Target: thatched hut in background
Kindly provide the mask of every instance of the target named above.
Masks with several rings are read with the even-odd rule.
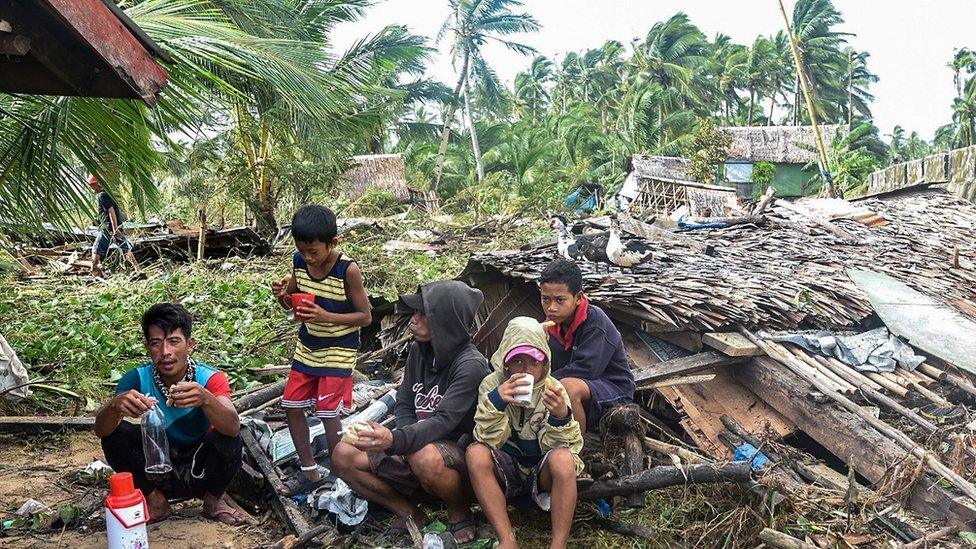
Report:
[[[732,137],[730,156],[720,173],[721,182],[736,186],[740,194],[748,196],[752,190],[754,165],[759,162],[769,162],[777,168],[772,184],[779,196],[801,196],[813,193],[819,185],[817,181],[818,173],[815,131],[812,126],[749,126],[744,127],[725,127],[721,129],[730,133]],[[822,125],[820,129],[825,142],[829,142],[839,129],[846,131],[846,125]]]
[[[410,193],[406,177],[404,160],[400,154],[376,154],[374,155],[360,155],[352,157],[352,167],[344,173],[344,179],[348,182],[343,191],[342,196],[349,200],[355,200],[360,198],[372,189],[382,189],[391,192],[397,201],[403,203],[407,202],[410,197]]]

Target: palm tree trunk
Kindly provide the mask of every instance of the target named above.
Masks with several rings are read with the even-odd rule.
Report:
[[[470,131],[472,145],[477,175],[477,182],[480,186],[484,181],[485,177],[484,168],[482,163],[481,152],[478,140],[477,132],[473,114],[472,105],[470,99],[470,93],[469,78],[464,78],[464,104]]]
[[[795,91],[793,109],[793,125],[795,126],[799,125],[800,100],[801,92],[802,94],[799,72],[796,76],[795,87]]]
[[[255,190],[255,219],[257,232],[264,234],[271,234],[278,230],[274,212],[274,206],[271,185],[271,171],[269,167],[271,152],[271,142],[270,129],[267,121],[262,119],[260,123],[259,138],[259,150],[258,163],[255,167],[258,173],[258,186]]]
[[[771,93],[770,102],[771,102],[770,109],[768,117],[767,124],[771,126],[775,124],[773,120],[775,105],[776,96],[776,92],[775,87]]]
[[[748,112],[748,116],[747,125],[750,126],[752,125],[754,108],[755,100],[755,94],[756,96],[755,90],[750,89],[750,103]]]
[[[847,123],[849,127],[852,123],[853,107],[853,51],[849,51],[848,62],[848,110]]]
[[[658,105],[658,146],[659,148],[663,147],[665,137],[664,132],[664,107],[663,102]]]
[[[435,166],[433,191],[436,193],[438,191],[442,175],[443,167],[449,142],[451,126],[454,116],[462,88],[467,77],[467,72],[469,59],[467,53],[465,53],[460,76],[454,90],[451,101],[445,114],[440,144],[437,159]]]

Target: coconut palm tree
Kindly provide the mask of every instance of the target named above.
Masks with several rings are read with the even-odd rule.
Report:
[[[523,5],[519,0],[448,0],[452,13],[445,21],[438,35],[438,41],[447,35],[451,37],[450,53],[455,67],[459,66],[457,83],[454,90],[454,99],[447,110],[435,172],[434,191],[439,187],[441,173],[450,133],[451,122],[458,98],[463,97],[479,184],[484,181],[484,172],[473,110],[472,92],[473,83],[480,86],[489,96],[494,95],[491,88],[498,89],[497,77],[482,56],[482,47],[489,42],[496,42],[520,54],[527,55],[536,53],[530,46],[504,38],[514,34],[537,31],[541,25],[528,13],[514,14],[511,9]]]
[[[50,219],[67,225],[90,217],[90,198],[83,182],[87,173],[96,173],[110,192],[117,193],[127,184],[137,205],[148,206],[156,200],[155,173],[165,167],[163,152],[173,147],[172,134],[197,135],[209,125],[232,123],[238,113],[261,114],[255,103],[256,93],[267,93],[266,100],[280,119],[291,119],[299,129],[330,129],[335,132],[363,132],[363,117],[351,116],[361,111],[360,99],[384,92],[374,81],[373,67],[386,52],[385,33],[359,42],[338,56],[328,40],[328,31],[337,23],[359,14],[365,0],[147,0],[123,4],[127,14],[177,62],[169,67],[170,83],[153,110],[132,101],[79,98],[0,95],[0,216],[6,220],[33,226]],[[259,145],[246,151],[256,168],[266,162]],[[290,29],[269,37],[260,29]],[[268,179],[257,178],[255,187],[259,192]]]
[[[679,12],[666,21],[656,23],[648,33],[643,43],[639,44],[631,61],[637,83],[630,93],[648,96],[639,89],[645,85],[658,85],[664,94],[657,106],[657,127],[666,128],[665,116],[681,107],[697,104],[702,98],[692,85],[695,69],[704,63],[707,52],[707,40],[701,30],[692,24],[685,13]],[[665,131],[659,134],[659,146],[663,146],[668,139]],[[630,104],[637,104],[636,100],[632,98]]]
[[[900,162],[908,159],[906,153],[906,145],[905,130],[899,125],[895,125],[891,133],[886,136],[890,138],[889,145],[889,154],[891,162],[894,163]]]
[[[800,50],[805,73],[810,85],[816,112],[821,120],[839,120],[840,112],[837,102],[826,99],[828,97],[843,97],[844,90],[842,77],[846,64],[843,51],[848,33],[836,31],[836,27],[844,22],[842,15],[834,6],[831,0],[799,0],[794,8],[792,26]],[[800,85],[795,85],[794,112],[794,125],[798,124],[803,110]]]
[[[770,85],[770,75],[773,71],[771,65],[776,61],[773,52],[773,46],[769,39],[759,35],[748,51],[742,69],[744,79],[743,83],[749,92],[749,106],[746,121],[746,125],[752,125],[754,109],[757,97],[762,97]]]
[[[843,109],[846,110],[846,121],[848,125],[852,125],[855,111],[864,118],[871,118],[869,103],[875,98],[867,89],[872,83],[876,83],[879,79],[867,69],[867,60],[871,55],[866,52],[857,52],[852,48],[845,48],[844,53],[846,60],[846,69],[843,83],[846,90],[846,96]]]
[[[957,93],[957,98],[962,99],[964,84],[966,81],[966,74],[971,76],[976,73],[976,52],[967,48],[954,49],[954,54],[952,60],[947,66],[953,70],[954,79],[954,83]]]
[[[516,75],[514,83],[514,94],[519,113],[522,118],[528,117],[532,122],[536,122],[550,105],[551,97],[549,85],[553,80],[553,62],[544,56],[536,56],[527,72],[521,72]]]

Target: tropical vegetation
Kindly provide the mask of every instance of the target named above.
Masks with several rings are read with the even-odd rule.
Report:
[[[741,45],[722,33],[709,39],[684,12],[650,25],[646,34],[628,44],[610,40],[599,47],[548,58],[527,45],[540,24],[519,0],[447,0],[440,35],[426,39],[399,25],[381,29],[339,52],[332,39],[336,25],[362,17],[369,0],[125,0],[119,4],[177,62],[167,67],[171,81],[154,109],[132,101],[0,95],[0,217],[10,226],[31,227],[45,221],[86,225],[93,214],[84,180],[91,172],[142,215],[249,224],[270,233],[296,205],[316,198],[343,208],[336,191],[352,154],[397,152],[405,157],[411,187],[434,189],[457,210],[496,211],[498,203],[517,201],[551,207],[582,180],[600,182],[612,191],[622,183],[631,155],[639,153],[701,157],[699,135],[710,126],[805,124],[810,122],[787,34],[781,31]],[[847,124],[850,136],[827,136],[831,163],[848,191],[860,188],[862,175],[886,164],[976,142],[976,54],[969,48],[957,49],[950,62],[956,91],[951,118],[931,142],[898,126],[884,137],[872,122],[870,53],[854,49],[843,16],[830,0],[798,0],[791,19],[818,122]],[[502,81],[483,52],[494,42],[526,56],[526,67],[510,85]],[[449,86],[426,77],[426,69],[435,47],[445,50],[454,64],[457,80]]]

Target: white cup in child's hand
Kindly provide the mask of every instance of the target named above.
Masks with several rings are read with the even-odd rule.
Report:
[[[516,379],[518,385],[516,390],[515,399],[518,402],[527,405],[531,405],[532,395],[532,388],[534,384],[534,375],[525,372],[517,381]]]

